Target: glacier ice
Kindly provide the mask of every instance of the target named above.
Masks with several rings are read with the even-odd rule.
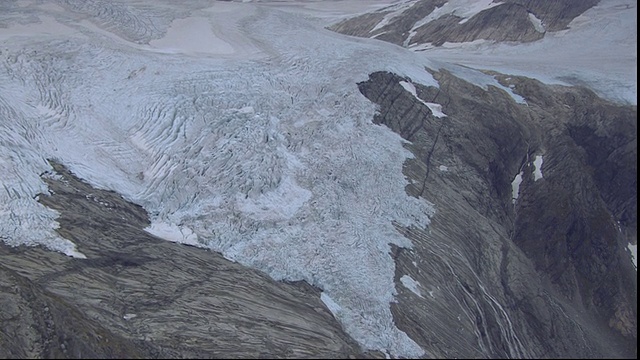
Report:
[[[432,204],[406,195],[402,163],[411,155],[403,146],[402,138],[388,129],[370,122],[377,108],[360,94],[356,85],[374,71],[390,70],[424,85],[438,86],[426,69],[428,61],[408,51],[375,40],[346,38],[300,16],[255,4],[227,3],[223,12],[202,7],[171,14],[171,3],[165,1],[147,13],[131,5],[110,6],[108,1],[64,1],[57,4],[73,11],[63,14],[48,6],[30,9],[39,20],[53,18],[66,30],[62,33],[4,35],[0,58],[0,158],[2,165],[0,199],[0,238],[9,245],[41,245],[81,257],[81,250],[54,234],[56,213],[36,202],[35,195],[49,191],[39,175],[51,169],[46,159],[54,158],[96,187],[113,190],[148,210],[153,224],[147,230],[162,237],[218,251],[230,259],[259,269],[279,280],[304,280],[323,289],[323,295],[341,309],[336,315],[350,334],[366,348],[386,351],[394,356],[417,357],[424,351],[403,332],[395,327],[389,305],[396,293],[389,244],[411,248],[411,242],[396,231],[394,225],[426,227],[435,210]],[[192,47],[164,52],[162,41],[178,17],[194,16],[230,29],[219,35],[224,48],[200,52]]]

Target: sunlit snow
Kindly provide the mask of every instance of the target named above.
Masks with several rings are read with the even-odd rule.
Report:
[[[543,178],[542,170],[543,156],[541,155],[536,155],[534,162],[533,160],[534,170],[534,181],[536,181],[542,178]]]

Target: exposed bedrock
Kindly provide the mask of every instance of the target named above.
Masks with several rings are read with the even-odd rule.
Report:
[[[564,30],[572,20],[597,4],[597,0],[574,0],[552,1],[528,0],[511,0],[501,1],[499,5],[494,4],[467,18],[460,17],[454,13],[434,15],[439,8],[443,8],[447,2],[443,0],[420,0],[404,10],[397,13],[383,8],[375,12],[368,13],[344,20],[329,27],[331,30],[348,35],[363,37],[370,37],[400,45],[408,46],[429,43],[439,46],[446,42],[457,43],[477,40],[531,42],[543,38],[546,32]],[[542,24],[538,26],[536,20]]]
[[[547,86],[535,80],[494,74],[498,80],[526,99],[527,104],[516,103],[507,92],[493,86],[483,89],[464,81],[443,70],[432,73],[439,83],[439,88],[415,85],[419,101],[399,83],[411,80],[386,72],[374,73],[358,86],[365,96],[380,107],[373,122],[387,126],[411,142],[405,146],[416,156],[405,163],[404,172],[411,184],[405,189],[436,204],[436,212],[428,231],[398,227],[416,245],[413,250],[396,248],[395,255],[400,302],[391,306],[399,327],[435,357],[636,357],[637,277],[626,244],[636,242],[637,204],[637,107],[612,105],[582,88]],[[439,103],[446,117],[435,117],[425,103]],[[517,197],[514,201],[511,183],[519,172],[523,174]],[[407,276],[419,285],[406,287]],[[541,170],[533,161],[542,156]]]

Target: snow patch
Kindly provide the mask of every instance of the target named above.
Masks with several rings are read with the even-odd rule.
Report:
[[[536,181],[543,178],[542,170],[543,156],[541,155],[537,155],[533,163],[534,165],[534,181]]]
[[[404,81],[400,81],[400,85],[407,91],[411,93],[416,99],[428,107],[431,111],[434,117],[441,118],[447,116],[442,111],[442,105],[435,103],[426,102],[418,97],[417,95],[415,86],[412,83]]]
[[[442,118],[447,116],[446,114],[442,112],[442,105],[435,103],[427,102],[423,103],[428,106],[431,111],[434,117],[438,118]]]
[[[507,92],[516,103],[522,104],[526,104],[526,100],[521,96],[517,94],[510,88],[499,83],[493,76],[486,74],[481,71],[466,67],[453,64],[442,65],[453,74],[458,77],[475,85],[487,90],[489,85],[499,88]]]
[[[517,174],[512,182],[512,201],[514,205],[519,195],[519,188],[522,181],[523,174],[524,174],[522,170],[521,172]]]
[[[401,15],[405,11],[415,4],[418,0],[410,0],[395,4],[390,6],[379,10],[376,12],[388,12],[384,17],[370,32],[371,33],[387,25],[395,18]]]
[[[533,13],[528,13],[528,17],[537,32],[544,33],[546,32],[546,30],[541,19],[537,18]]]
[[[422,26],[443,16],[450,14],[462,18],[459,23],[462,24],[478,13],[485,10],[503,4],[500,2],[493,2],[493,0],[450,0],[440,7],[437,7],[428,15],[414,24],[411,30],[414,30]]]
[[[634,244],[629,243],[627,247],[629,250],[631,254],[631,256],[632,262],[637,272],[637,244],[634,245]]]
[[[419,289],[420,284],[408,275],[403,275],[400,279],[401,283],[408,289],[420,297],[422,297],[421,293]]]
[[[321,301],[324,303],[334,316],[334,317],[338,318],[339,315],[342,310],[342,308],[328,295],[324,292],[322,292],[321,295]]]

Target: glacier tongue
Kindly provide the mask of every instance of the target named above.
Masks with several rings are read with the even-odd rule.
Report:
[[[131,40],[137,33],[114,36],[92,35],[97,24],[107,31],[122,18],[83,23],[60,20],[86,36],[49,35],[46,41],[26,36],[7,37],[0,55],[0,153],[4,170],[0,200],[0,238],[10,245],[39,243],[70,254],[78,254],[67,241],[54,235],[55,214],[35,201],[34,196],[48,190],[38,175],[50,168],[45,159],[54,158],[97,187],[111,189],[146,208],[155,225],[150,231],[218,251],[230,259],[261,269],[277,279],[304,280],[319,287],[341,310],[337,315],[348,332],[366,348],[387,351],[394,356],[417,357],[424,351],[394,324],[389,305],[395,296],[394,263],[389,254],[389,243],[410,248],[410,242],[395,230],[393,223],[426,227],[435,210],[432,205],[407,195],[401,166],[410,153],[402,147],[402,138],[386,128],[371,123],[376,108],[359,93],[356,84],[374,71],[391,70],[425,85],[438,86],[424,67],[429,62],[392,45],[365,39],[349,39],[320,28],[300,16],[257,5],[234,3],[219,12],[193,11],[192,16],[234,19],[224,40],[239,53],[226,48],[196,56],[186,53],[161,53]],[[168,28],[171,20],[150,22]],[[144,38],[154,38],[154,33],[144,33]]]

